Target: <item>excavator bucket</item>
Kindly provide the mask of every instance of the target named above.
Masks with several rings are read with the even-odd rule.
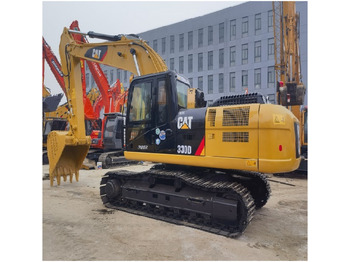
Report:
[[[79,179],[79,171],[87,154],[90,147],[91,142],[91,138],[88,136],[83,139],[77,139],[70,135],[68,131],[53,131],[49,133],[47,143],[48,156],[49,160],[50,185],[53,186],[54,179],[56,178],[58,186],[60,184],[62,176],[65,182],[68,175],[72,183],[74,173],[77,182]]]

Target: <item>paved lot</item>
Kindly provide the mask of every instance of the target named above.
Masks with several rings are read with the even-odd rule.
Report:
[[[167,223],[114,210],[107,209],[103,206],[99,196],[99,186],[100,178],[107,170],[80,170],[80,182],[62,182],[60,186],[50,187],[49,180],[43,180],[43,260],[307,260],[308,239],[307,224],[307,179],[303,177],[283,177],[269,176],[272,190],[272,195],[266,206],[257,211],[253,220],[243,235],[235,240],[194,229]],[[136,165],[121,169],[140,170],[148,169],[151,165]],[[46,164],[43,168],[43,173],[49,172]]]

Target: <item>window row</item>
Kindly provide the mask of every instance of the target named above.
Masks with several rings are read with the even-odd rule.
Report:
[[[161,54],[165,54],[166,52],[175,53],[175,46],[177,46],[177,51],[181,52],[185,50],[185,46],[187,46],[187,50],[192,50],[194,47],[194,32],[197,34],[196,45],[197,48],[203,47],[206,42],[207,46],[214,44],[214,28],[217,28],[218,32],[217,36],[218,43],[222,43],[225,41],[231,41],[237,39],[239,35],[237,32],[237,24],[241,21],[241,31],[240,35],[242,38],[252,34],[249,32],[253,31],[256,36],[262,33],[262,15],[265,13],[259,13],[254,15],[254,24],[250,24],[249,19],[253,18],[248,16],[242,17],[238,22],[238,19],[233,19],[229,21],[226,27],[228,26],[228,30],[226,30],[224,22],[218,24],[218,28],[212,25],[204,28],[201,28],[195,31],[189,31],[187,34],[187,39],[185,42],[185,33],[178,34],[178,41],[175,40],[175,35],[170,35],[169,39],[170,41],[167,46],[167,37],[162,38],[153,40],[153,49],[157,52]],[[267,32],[273,32],[273,14],[272,10],[267,12]],[[160,39],[160,49],[158,49],[158,42]],[[207,36],[204,36],[204,31],[206,29]],[[253,25],[252,29],[249,28]]]
[[[127,71],[103,65],[104,70],[103,71],[106,78],[109,84],[109,85],[113,85],[117,80],[118,78],[121,83],[127,83],[126,85],[124,84],[124,86],[128,86],[129,80],[131,73]],[[87,72],[86,73],[85,75],[86,87],[88,93],[92,89],[90,88],[96,87],[96,83],[91,73]]]
[[[256,63],[262,62],[264,60],[274,60],[274,39],[272,38],[268,40],[267,51],[267,55],[262,56],[263,54],[262,49],[262,45],[261,41],[254,42],[254,49],[249,50],[248,44],[244,44],[241,46],[240,55],[241,56],[237,55],[236,46],[231,46],[228,51],[228,56],[225,52],[224,48],[218,50],[210,51],[206,53],[190,54],[186,56],[181,56],[177,58],[170,58],[168,64],[169,69],[172,70],[178,69],[178,72],[182,74],[185,73],[185,59],[187,59],[187,73],[191,73],[194,72],[194,65],[197,64],[197,73],[206,70],[212,70],[215,68],[224,68],[225,66],[232,67],[238,65],[243,65],[248,64],[250,55],[254,57],[254,60],[250,60],[251,62]],[[175,68],[175,59],[178,59],[178,68]],[[205,55],[206,57],[206,66],[204,65]]]
[[[254,89],[262,89],[262,80],[264,79],[266,82],[266,88],[275,88],[275,71],[273,66],[267,68],[266,77],[262,78],[262,69],[258,68],[253,70],[242,70],[239,75],[237,72],[230,72],[226,79],[227,83],[225,83],[225,77],[224,73],[219,73],[215,81],[216,82],[214,85],[214,75],[202,76],[197,77],[197,84],[198,85],[194,86],[203,91],[207,94],[224,93],[230,92],[231,93],[241,92],[249,89],[248,87],[254,86]],[[250,75],[252,73],[254,74],[253,83],[250,83]],[[193,78],[189,78],[192,87],[193,85],[194,87]],[[214,91],[214,86],[217,87]],[[206,83],[203,82],[206,80]],[[203,87],[206,86],[206,88]]]

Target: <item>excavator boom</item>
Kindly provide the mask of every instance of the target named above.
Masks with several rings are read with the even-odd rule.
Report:
[[[61,38],[59,50],[66,89],[68,105],[70,112],[68,118],[70,130],[66,132],[58,131],[54,131],[49,134],[47,143],[50,168],[50,180],[52,185],[56,177],[58,185],[62,175],[65,181],[68,175],[71,182],[74,173],[77,181],[79,176],[79,171],[90,147],[91,142],[91,138],[85,135],[84,112],[84,108],[80,60],[83,59],[90,61],[118,67],[138,75],[143,74],[148,74],[165,71],[167,67],[161,57],[142,40],[134,37],[130,39],[124,36],[117,36],[113,37],[89,32],[90,36],[108,39],[115,39],[116,41],[99,44],[91,43],[77,43],[71,34],[83,34],[79,31],[64,28]]]

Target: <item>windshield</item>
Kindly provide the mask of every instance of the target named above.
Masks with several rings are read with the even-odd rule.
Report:
[[[177,83],[176,85],[177,91],[178,105],[180,109],[185,108],[186,110],[187,106],[187,94],[189,87],[188,85],[184,84],[184,83],[177,80],[176,83]]]
[[[107,118],[106,124],[105,127],[104,137],[106,138],[109,137],[113,137],[113,131],[115,124],[116,119],[112,118]]]

